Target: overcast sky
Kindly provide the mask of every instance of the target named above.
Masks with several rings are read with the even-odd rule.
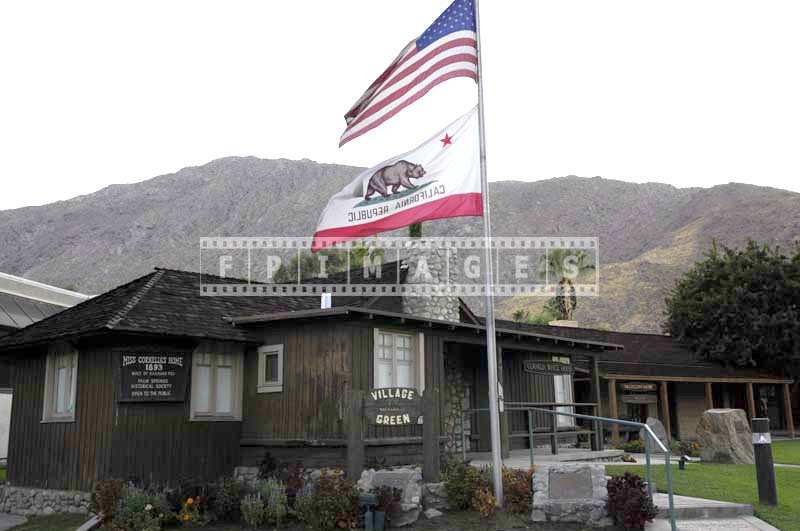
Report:
[[[3,0],[0,9],[0,209],[41,204],[92,192],[112,183],[135,182],[228,155],[288,158],[368,166],[414,147],[475,104],[476,85],[466,78],[447,82],[382,127],[338,149],[344,113],[409,40],[419,35],[451,0],[129,1],[69,1]],[[489,179],[535,180],[570,174],[669,183],[678,186],[710,186],[733,181],[800,190],[800,2],[749,0],[596,1],[482,0]]]

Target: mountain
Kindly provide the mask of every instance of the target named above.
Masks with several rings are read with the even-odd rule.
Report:
[[[275,235],[310,236],[319,213],[329,197],[355,175],[360,168],[300,161],[229,157],[134,184],[109,186],[95,193],[43,206],[0,211],[0,271],[95,294],[148,272],[155,266],[197,270],[198,241],[203,236]],[[636,184],[606,179],[568,176],[535,182],[506,181],[490,183],[494,235],[598,236],[600,242],[601,296],[580,301],[577,316],[583,325],[633,331],[659,331],[664,295],[675,279],[715,241],[729,245],[741,245],[749,239],[785,247],[800,238],[800,194],[777,189],[739,184],[681,189],[658,183]],[[475,236],[482,234],[479,218],[425,223],[425,234]],[[520,307],[539,307],[541,299],[507,299],[497,305],[503,316]]]

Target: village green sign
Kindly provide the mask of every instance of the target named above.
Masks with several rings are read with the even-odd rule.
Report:
[[[385,426],[396,426],[415,425],[419,423],[422,412],[421,398],[417,390],[412,388],[390,387],[392,388],[379,388],[371,390],[367,395],[364,406],[364,415],[370,424]]]

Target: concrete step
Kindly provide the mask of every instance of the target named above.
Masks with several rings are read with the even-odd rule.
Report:
[[[701,519],[677,520],[677,528],[681,531],[716,531],[720,530],[731,531],[781,531],[773,526],[753,516],[741,516],[734,518],[713,519],[705,520]],[[649,523],[645,526],[646,531],[671,531],[671,526],[670,521],[666,519],[658,518],[651,523]]]
[[[754,514],[752,505],[733,503],[721,501],[675,495],[674,502],[677,520],[690,519],[716,519],[735,518],[743,516],[750,516]],[[669,518],[669,506],[668,495],[664,493],[655,493],[654,502],[659,509],[658,518]]]

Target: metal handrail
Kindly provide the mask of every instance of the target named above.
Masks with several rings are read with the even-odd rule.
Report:
[[[599,423],[601,431],[603,422],[642,428],[658,446],[665,455],[665,473],[667,485],[671,531],[677,531],[671,468],[671,451],[660,440],[648,425],[638,422],[591,415],[564,412],[553,409],[547,409],[531,406],[523,407],[509,407],[505,410],[528,411],[536,411],[553,415],[560,415],[589,420]],[[653,494],[652,487],[652,482],[650,450],[649,446],[645,443],[646,477],[648,492],[651,498]],[[462,443],[464,454],[466,449],[463,426],[463,409],[462,411]],[[471,412],[488,411],[488,407],[478,409],[464,410]],[[531,448],[531,464],[533,467],[533,448]],[[510,406],[525,403],[505,403]],[[565,403],[554,405],[563,406],[569,406]],[[588,406],[597,404],[584,404]]]

